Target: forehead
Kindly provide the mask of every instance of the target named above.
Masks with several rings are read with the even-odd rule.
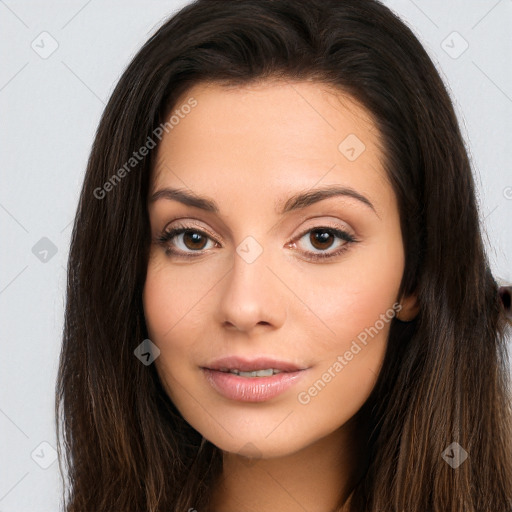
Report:
[[[152,178],[152,190],[167,185],[189,186],[187,182],[204,187],[205,181],[217,186],[227,180],[231,186],[237,182],[242,186],[257,186],[263,182],[272,183],[277,188],[284,188],[293,181],[298,187],[310,187],[322,178],[322,184],[339,183],[366,189],[369,193],[383,194],[382,185],[389,185],[382,164],[381,142],[378,131],[369,112],[351,97],[328,85],[311,81],[290,82],[280,81],[266,81],[237,87],[213,83],[199,83],[192,87],[179,98],[169,116],[176,112],[192,98],[197,102],[196,106],[179,116],[179,121],[164,135],[158,148],[157,162]]]

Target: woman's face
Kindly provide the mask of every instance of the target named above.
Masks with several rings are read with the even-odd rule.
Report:
[[[164,135],[158,148],[157,165],[151,182],[148,205],[153,239],[143,296],[144,310],[150,339],[161,351],[154,364],[167,393],[188,423],[219,448],[229,452],[267,457],[290,454],[338,430],[360,409],[374,387],[384,356],[391,319],[400,310],[398,292],[404,268],[404,255],[396,199],[382,167],[377,130],[366,112],[351,99],[317,82],[265,82],[254,86],[228,89],[219,85],[195,85],[175,107],[178,111],[193,96],[195,107],[182,110],[178,122]],[[236,375],[236,370],[273,369],[283,370],[273,376]],[[165,241],[156,241],[173,228],[187,228]],[[413,304],[402,299],[401,319]],[[234,374],[219,370],[231,368]]]

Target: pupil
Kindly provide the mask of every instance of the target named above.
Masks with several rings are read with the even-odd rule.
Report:
[[[318,249],[325,249],[332,245],[332,240],[328,240],[332,238],[332,234],[325,230],[313,230],[310,237],[313,246]],[[327,243],[327,247],[320,244],[324,244]]]
[[[202,235],[196,232],[190,231],[184,233],[184,242],[186,246],[190,249],[201,249],[204,247],[205,243],[206,240],[202,240],[203,243],[201,245],[201,240],[203,237]],[[199,243],[199,246],[195,245]]]

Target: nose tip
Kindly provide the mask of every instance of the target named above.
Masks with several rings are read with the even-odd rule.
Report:
[[[230,274],[224,283],[224,287],[220,298],[218,311],[220,323],[225,327],[231,330],[244,331],[249,331],[256,327],[275,328],[280,326],[284,321],[286,306],[279,292],[279,282],[267,267],[261,255],[255,262],[249,263],[238,257],[231,270]]]

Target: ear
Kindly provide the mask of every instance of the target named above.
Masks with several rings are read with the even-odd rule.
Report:
[[[407,322],[411,321],[416,317],[420,310],[420,309],[416,294],[412,294],[406,297],[405,297],[400,300],[401,308],[396,314],[397,319],[403,322]]]

